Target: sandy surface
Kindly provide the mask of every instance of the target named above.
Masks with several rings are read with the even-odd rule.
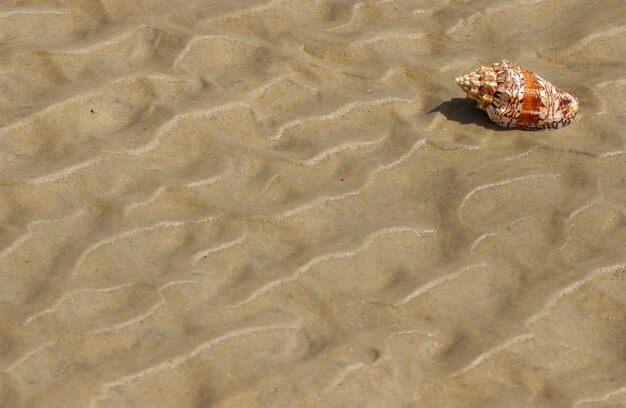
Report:
[[[553,407],[626,407],[626,2],[574,0],[381,1],[287,1],[9,0],[0,4],[0,407]],[[579,97],[581,109],[577,123],[555,132],[500,131],[464,97],[453,77],[507,57]]]

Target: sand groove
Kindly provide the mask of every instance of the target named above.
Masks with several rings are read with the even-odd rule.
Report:
[[[625,29],[626,2],[608,2],[602,7],[584,0],[411,1],[405,0],[82,1],[20,0],[0,4],[0,371],[0,406],[5,407],[381,407],[625,407],[626,247]],[[579,97],[581,111],[576,123],[556,132],[500,131],[466,101],[452,79],[461,72],[505,58],[521,63]]]

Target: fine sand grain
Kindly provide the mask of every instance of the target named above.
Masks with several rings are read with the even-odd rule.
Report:
[[[0,3],[0,406],[9,408],[134,407],[166,408],[241,407],[562,407],[589,408],[626,407],[626,1],[553,0],[363,0],[178,0],[8,0]],[[518,62],[580,99],[577,123],[553,132],[501,131],[466,99],[453,78],[505,58]]]

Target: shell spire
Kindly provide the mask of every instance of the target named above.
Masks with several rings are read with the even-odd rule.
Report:
[[[497,88],[497,76],[494,68],[490,67],[482,66],[479,70],[473,71],[461,77],[456,78],[455,81],[467,94],[469,98],[476,101],[476,106],[482,110],[486,110],[487,106],[491,103]]]
[[[484,66],[463,76],[456,78],[455,82],[465,91],[469,98],[475,101],[478,108],[485,110],[492,121],[502,127],[526,129],[556,129],[571,123],[575,118],[578,108],[578,100],[570,94],[557,88],[549,82],[530,71],[506,59],[489,67]]]

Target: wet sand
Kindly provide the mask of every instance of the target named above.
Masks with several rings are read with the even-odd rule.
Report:
[[[425,1],[284,1],[32,1],[4,1],[0,14],[0,407],[552,407],[601,408],[626,406],[626,42],[626,2],[577,0]],[[526,67],[579,98],[581,108],[576,123],[555,132],[500,130],[462,94],[453,79],[469,70],[507,58]]]

